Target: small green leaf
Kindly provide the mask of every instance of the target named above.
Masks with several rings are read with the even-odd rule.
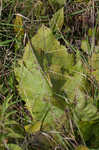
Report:
[[[64,22],[64,9],[62,8],[58,10],[53,16],[50,22],[51,29],[54,31],[58,31],[61,30],[62,27]]]
[[[88,31],[88,36],[91,37],[92,37],[93,30],[91,29],[93,28],[89,28]]]
[[[87,40],[82,40],[81,45],[82,50],[88,53],[89,51],[90,53],[90,49],[91,49],[89,44]]]
[[[59,4],[60,6],[65,4],[66,0],[49,0],[49,3],[54,4]]]
[[[5,129],[7,132],[7,137],[16,138],[24,138],[22,135],[17,133],[12,129],[8,127],[5,128]]]
[[[34,126],[32,126],[30,125],[25,128],[31,127],[32,128],[34,133],[36,129],[38,131],[40,126],[37,127],[37,129],[35,123],[43,121],[44,118],[44,126],[46,123],[46,127],[49,128],[54,125],[55,127],[55,116],[59,115],[58,116],[58,118],[65,112],[56,106],[58,106],[58,102],[61,106],[62,105],[64,101],[62,99],[60,103],[59,101],[55,99],[54,94],[55,96],[53,89],[52,90],[49,83],[50,79],[51,78],[48,79],[46,73],[47,75],[46,68],[46,62],[49,60],[44,61],[45,57],[46,58],[45,56],[43,60],[43,56],[41,55],[42,51],[46,52],[50,52],[54,50],[62,50],[58,48],[61,48],[60,44],[55,38],[52,33],[52,31],[48,28],[44,26],[42,26],[39,30],[37,34],[31,39],[32,45],[29,43],[28,43],[25,48],[24,54],[22,59],[18,61],[18,65],[15,66],[15,72],[16,78],[18,82],[18,86],[17,86],[20,96],[22,97],[26,104],[27,109],[30,111],[33,118],[33,122]],[[53,112],[54,116],[53,118],[51,112]],[[65,51],[66,50],[64,46],[64,53]],[[47,116],[47,117],[44,116],[48,115]],[[53,46],[52,44],[53,41]],[[32,47],[33,45],[33,49]]]
[[[22,148],[16,144],[7,144],[7,145],[9,149],[10,150],[22,150]]]
[[[0,46],[6,46],[14,40],[7,40],[5,41],[0,42]]]

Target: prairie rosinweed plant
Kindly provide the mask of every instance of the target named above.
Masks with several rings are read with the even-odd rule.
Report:
[[[1,98],[0,111],[0,149],[5,150],[47,150],[59,149],[62,150],[77,150],[92,149],[97,150],[99,147],[99,45],[99,22],[98,24],[99,16],[99,3],[96,1],[72,0],[68,1],[62,0],[37,0],[33,1],[27,0],[26,1],[20,0],[9,0],[3,2],[0,24],[0,94]]]

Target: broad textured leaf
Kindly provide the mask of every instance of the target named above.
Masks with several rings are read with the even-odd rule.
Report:
[[[51,30],[43,25],[38,31],[35,36],[31,39],[32,46],[32,48],[30,43],[29,42],[25,48],[25,49],[23,57],[19,62],[18,60],[18,65],[15,69],[15,73],[18,83],[18,88],[20,95],[26,103],[26,105],[33,117],[34,125],[39,121],[42,122],[44,121],[43,127],[50,129],[56,128],[56,119],[61,120],[63,115],[64,115],[62,109],[64,110],[66,104],[63,99],[62,94],[65,93],[65,95],[69,100],[70,104],[75,104],[74,111],[74,118],[76,115],[79,126],[80,127],[78,128],[83,129],[83,125],[82,128],[80,123],[85,121],[89,122],[90,121],[94,121],[99,118],[99,117],[96,106],[93,103],[93,101],[91,97],[86,95],[86,88],[85,83],[87,79],[85,79],[85,75],[83,73],[83,68],[82,63],[78,56],[75,57],[77,57],[76,62],[78,63],[75,63],[74,59],[74,55],[72,54],[67,53],[67,49],[62,45],[60,45],[60,42],[56,40]],[[36,130],[36,131],[40,129],[40,128],[39,124]],[[88,129],[88,135],[90,131]],[[82,130],[82,134],[84,133],[83,130]]]
[[[46,125],[47,123],[48,125],[46,126],[53,126],[54,118],[56,116],[58,117],[63,114],[64,111],[52,105],[52,104],[57,105],[58,101],[55,100],[53,96],[54,95],[49,85],[49,81],[48,81],[47,77],[43,71],[41,67],[42,66],[42,62],[40,60],[40,65],[38,62],[40,58],[39,55],[39,53],[36,53],[36,57],[34,51],[38,50],[40,52],[45,46],[46,41],[47,39],[47,43],[51,48],[50,41],[52,36],[53,39],[53,42],[56,43],[56,47],[60,46],[60,44],[58,42],[53,36],[50,30],[45,27],[46,31],[46,35],[48,35],[48,38],[47,36],[44,44],[44,39],[38,35],[38,34],[33,37],[35,38],[32,38],[32,44],[34,48],[33,50],[29,42],[25,48],[24,54],[22,59],[18,61],[18,65],[15,68],[15,72],[16,78],[18,82],[18,86],[17,87],[21,97],[25,100],[27,109],[31,112],[33,119],[34,122],[32,123],[39,121],[37,120],[41,121],[45,118]],[[40,35],[42,32],[43,34],[44,35],[43,31],[41,29],[45,29],[43,27],[39,30]],[[47,117],[46,119],[45,116],[45,115],[48,111]],[[53,111],[53,117],[52,115],[51,111],[52,113]],[[61,100],[61,104],[62,106],[62,102]],[[48,45],[47,48],[49,48]],[[39,130],[39,129],[40,128],[36,129]],[[51,36],[50,38],[50,34]]]
[[[46,80],[43,75],[43,73],[41,69],[33,52],[30,44],[28,43],[25,49],[25,52],[23,58],[19,63],[20,66],[15,68],[15,71],[16,77],[19,83],[18,88],[19,92],[22,97],[26,102],[26,105],[28,109],[29,109],[32,114],[34,119],[36,119],[33,114],[36,113],[39,119],[40,119],[44,110],[45,110],[46,113],[46,107],[50,107],[49,106],[46,102],[46,100],[50,101],[50,97],[52,96],[52,93],[48,84]]]
[[[68,97],[71,101],[72,103],[77,93],[77,89],[80,88],[82,81],[82,75],[78,73],[78,74],[73,75],[75,76],[69,76],[67,80],[67,81],[62,88],[62,90],[63,88],[66,93]]]
[[[32,38],[32,43],[35,49],[36,55],[39,56],[38,59],[44,71],[49,74],[49,75],[52,80],[56,78],[57,80],[57,78],[61,80],[62,78],[64,81],[64,74],[71,71],[74,64],[74,58],[73,54],[68,54],[67,51],[66,47],[62,45],[61,46],[59,41],[57,41],[52,32],[50,29],[44,26],[42,26],[38,31],[36,35]]]
[[[50,22],[51,29],[54,31],[58,31],[61,30],[62,27],[64,23],[64,9],[62,8],[58,10],[53,16]]]
[[[79,60],[78,63],[74,66],[75,70],[75,72],[73,76],[69,76],[66,81],[66,82],[62,88],[65,92],[69,101],[71,104],[75,104],[74,110],[77,117],[79,123],[79,121],[90,121],[94,120],[99,119],[99,116],[97,108],[93,103],[93,101],[91,97],[86,98],[86,93],[85,95],[86,88],[86,84],[85,84],[87,80],[86,78],[85,80],[85,77],[83,73],[83,67]]]
[[[47,26],[42,25],[42,26],[38,31],[36,35],[31,39],[33,40],[31,40],[33,45],[38,52],[41,53],[41,51],[45,51],[48,55],[50,53],[51,54],[55,52],[60,50],[61,48],[60,42],[58,41],[57,40],[53,34],[50,28],[45,27]]]

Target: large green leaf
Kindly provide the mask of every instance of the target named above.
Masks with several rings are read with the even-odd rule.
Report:
[[[94,106],[92,102],[93,102],[91,98],[86,98],[86,96],[84,92],[82,91],[83,87],[84,84],[83,79],[81,74],[76,74],[72,77],[70,77],[64,85],[63,87],[71,103],[76,103],[75,108],[75,110],[77,117],[78,118],[83,121],[89,121],[94,120],[98,118],[99,118],[98,114],[98,110],[97,110],[96,106]]]
[[[38,31],[36,35],[32,38],[32,43],[35,49],[35,52],[38,57],[38,59],[45,73],[49,74],[50,78],[53,83],[52,83],[54,88],[55,84],[56,86],[56,81],[54,85],[53,78],[57,80],[58,78],[58,81],[62,79],[63,83],[66,78],[65,76],[65,72],[67,75],[67,72],[71,72],[72,68],[72,67],[74,64],[74,58],[73,54],[69,54],[67,51],[66,47],[62,45],[61,46],[59,41],[57,41],[52,32],[50,29],[44,26],[42,26]],[[60,85],[57,87],[60,88]]]
[[[83,127],[84,128],[88,129],[87,127],[83,126],[81,126],[81,122],[88,122],[92,121],[95,122],[95,120],[99,118],[97,107],[94,104],[92,97],[86,94],[86,84],[87,80],[86,75],[85,76],[83,69],[84,71],[79,53],[76,54],[76,61],[74,61],[74,55],[68,53],[66,48],[62,45],[60,45],[60,43],[54,36],[51,29],[48,28],[43,25],[38,31],[35,36],[31,39],[31,43],[28,43],[26,47],[25,48],[24,54],[22,59],[18,61],[18,65],[16,66],[15,67],[15,72],[16,78],[18,82],[18,86],[17,87],[20,94],[20,95],[26,103],[26,105],[28,109],[31,113],[33,117],[33,123],[30,125],[25,126],[25,128],[30,129],[30,126],[33,131],[34,132],[41,129],[42,125],[47,128],[56,128],[56,124],[55,121],[57,117],[60,121],[61,120],[63,115],[64,111],[63,111],[66,105],[66,103],[63,99],[67,98],[68,102],[71,106],[71,107],[74,106],[72,110],[73,110],[74,114],[73,114],[76,119],[77,122],[80,129],[81,129],[83,135],[84,133]],[[87,130],[88,134],[90,133],[90,130]],[[96,132],[94,132],[95,137],[96,136]],[[87,138],[84,139],[87,140]],[[65,98],[64,97],[65,94]]]
[[[45,46],[47,43],[47,46],[48,50],[50,50],[49,47],[50,46],[51,48],[50,41],[52,36],[53,40],[54,44],[55,42],[55,48],[56,46],[58,50],[59,47],[61,47],[59,43],[53,36],[51,32],[48,28],[44,27],[42,27],[39,31],[38,33],[41,34],[41,36],[37,34],[32,39],[32,46],[29,42],[27,45],[24,52],[23,58],[18,61],[18,65],[16,66],[15,67],[15,72],[16,78],[18,82],[18,86],[17,87],[20,95],[26,103],[27,108],[31,113],[33,118],[34,124],[31,128],[35,128],[35,123],[38,124],[37,121],[42,121],[44,117],[45,117],[45,121],[48,126],[53,126],[55,125],[51,122],[55,122],[55,118],[60,117],[63,113],[64,111],[57,107],[58,105],[58,101],[52,96],[55,95],[49,84],[50,79],[48,79],[43,70],[47,70],[44,68],[40,66],[43,66],[43,64],[40,57],[39,53]],[[41,37],[43,33],[44,36],[44,32],[47,36],[46,37],[46,40]],[[61,106],[63,102],[61,100],[61,104],[60,102]],[[47,112],[47,116],[46,118],[45,115]],[[43,29],[45,29],[45,33],[44,31]],[[54,49],[53,46],[52,49]],[[53,106],[54,103],[55,106]],[[40,127],[37,128],[40,129]],[[35,54],[36,52],[36,56]],[[40,65],[39,63],[40,61]],[[53,111],[53,115],[52,113]]]
[[[50,106],[46,103],[46,101],[50,101],[52,94],[51,90],[48,84],[46,79],[45,78],[41,68],[37,61],[37,60],[34,54],[31,46],[29,42],[25,48],[25,50],[24,54],[23,59],[19,61],[19,66],[15,67],[15,74],[17,79],[19,83],[18,88],[19,92],[22,97],[26,102],[26,105],[27,107],[30,111],[35,119],[37,119],[33,113],[33,112],[37,114],[35,115],[39,117],[39,119],[40,119],[42,115],[41,115],[44,110],[45,110],[46,113],[46,108]]]

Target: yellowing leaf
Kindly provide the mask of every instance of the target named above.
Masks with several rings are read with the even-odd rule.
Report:
[[[24,127],[26,131],[26,132],[30,133],[34,133],[40,131],[41,126],[42,122],[39,121],[34,124],[35,125],[29,124]]]
[[[58,10],[53,16],[50,22],[50,25],[53,31],[61,30],[62,27],[64,22],[64,9],[62,8]]]
[[[14,32],[18,34],[19,37],[21,34],[21,37],[24,33],[23,24],[22,17],[18,15],[16,15],[16,17],[14,21]]]
[[[88,31],[88,36],[91,37],[93,33],[93,32],[92,28],[89,28]]]
[[[79,146],[75,149],[78,150],[90,150],[85,146],[81,146],[83,145]]]

